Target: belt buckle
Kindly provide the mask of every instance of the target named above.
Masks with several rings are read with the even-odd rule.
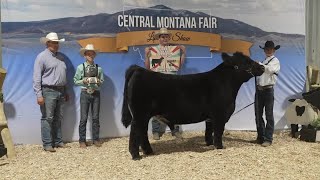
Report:
[[[86,92],[89,94],[93,94],[95,90],[92,88],[87,88]]]

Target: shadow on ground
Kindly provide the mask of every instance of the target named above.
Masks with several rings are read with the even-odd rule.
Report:
[[[176,139],[172,139],[166,140],[166,139],[158,141],[151,140],[151,145],[155,153],[155,155],[162,154],[168,154],[180,152],[196,152],[200,153],[215,150],[215,147],[211,145],[212,146],[206,146],[206,144],[204,140],[204,136],[195,136],[190,138]],[[255,146],[258,145],[251,142],[251,141],[255,139],[241,139],[236,137],[228,136],[228,135],[223,137],[223,143],[226,149],[227,148],[241,148],[247,146]]]

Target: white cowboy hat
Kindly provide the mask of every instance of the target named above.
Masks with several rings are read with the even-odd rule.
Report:
[[[40,40],[41,43],[45,44],[49,41],[62,42],[66,41],[65,40],[63,37],[63,39],[59,39],[57,33],[53,32],[51,32],[45,37],[41,37]]]
[[[81,48],[80,51],[80,55],[83,56],[84,56],[85,51],[94,51],[96,54],[100,51],[96,49],[95,49],[93,44],[87,44],[85,48]]]
[[[155,39],[159,39],[160,35],[164,35],[163,34],[171,36],[171,33],[166,29],[168,28],[161,28],[160,30],[155,33],[154,37]]]

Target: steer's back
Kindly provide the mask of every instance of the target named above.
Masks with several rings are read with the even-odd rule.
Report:
[[[158,73],[143,69],[139,69],[134,72],[129,82],[128,91],[133,112],[137,114],[143,114],[151,117],[155,115],[161,115],[165,117],[174,124],[188,124],[203,121],[208,115],[212,90],[209,82],[208,73],[203,73],[195,75],[170,75]]]

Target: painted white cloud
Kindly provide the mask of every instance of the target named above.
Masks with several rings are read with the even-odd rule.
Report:
[[[92,15],[100,13],[114,13],[134,7],[150,7],[158,4],[162,4],[175,9],[184,9],[197,11],[201,10],[206,13],[223,18],[239,20],[267,31],[294,33],[304,34],[305,30],[304,26],[305,0],[269,0],[265,1],[259,0],[187,0],[180,1],[164,0],[89,0],[64,0],[60,1],[44,0],[1,0],[1,21],[34,21],[60,18],[65,17],[79,17],[88,15]]]
[[[134,6],[145,7],[149,7],[161,4],[164,4],[165,6],[165,2],[162,0],[123,0],[123,5],[126,6]]]
[[[81,6],[83,6],[84,2],[83,0],[75,0],[75,3]]]

